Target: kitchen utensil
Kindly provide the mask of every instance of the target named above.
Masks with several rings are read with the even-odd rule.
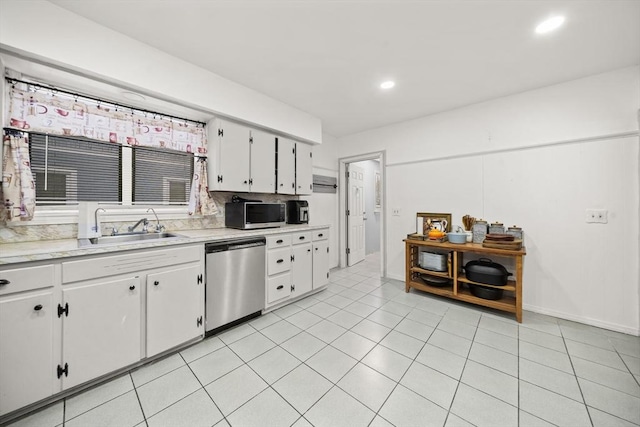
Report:
[[[471,215],[464,215],[462,218],[462,223],[464,227],[465,230],[471,231],[474,224],[475,224],[476,220],[475,218],[470,216]]]
[[[477,260],[468,262],[464,267],[467,279],[475,282],[493,285],[502,286],[507,284],[508,276],[513,275],[507,271],[505,267],[487,258],[481,258]]]
[[[451,279],[447,278],[443,278],[434,276],[431,276],[427,274],[420,274],[419,276],[422,281],[426,284],[430,286],[441,287],[450,286],[452,283]]]
[[[448,254],[434,253],[425,251],[420,253],[420,266],[425,269],[435,271],[444,272],[448,271],[447,262],[448,264]]]
[[[464,232],[451,232],[447,234],[448,241],[455,244],[465,244],[467,239],[467,234]]]
[[[499,249],[512,250],[520,250],[524,241],[517,239],[511,242],[507,241],[489,241],[485,239],[485,240],[482,244],[483,247]]]
[[[468,284],[471,294],[479,298],[491,300],[497,300],[501,299],[503,295],[503,289],[498,289],[477,285]]]
[[[511,241],[515,240],[513,235],[501,233],[502,234],[494,233],[490,233],[485,236],[485,240],[492,241]]]
[[[492,234],[502,234],[505,232],[505,228],[503,224],[504,223],[494,222],[489,225],[489,233]]]
[[[473,243],[482,243],[484,240],[487,233],[487,222],[482,220],[477,220],[474,224],[472,229],[473,235],[473,240],[472,238]]]

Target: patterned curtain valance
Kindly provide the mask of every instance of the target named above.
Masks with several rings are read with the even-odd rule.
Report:
[[[23,88],[16,87],[15,82],[9,81],[7,117],[6,124],[11,128],[23,131],[44,133],[65,136],[77,136],[125,145],[163,148],[206,156],[207,150],[206,133],[203,124],[125,107],[67,93],[25,82],[20,84]]]

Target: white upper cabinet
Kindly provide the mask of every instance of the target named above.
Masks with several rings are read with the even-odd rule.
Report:
[[[278,137],[277,154],[277,193],[284,194],[296,194],[295,191],[295,142],[286,138]]]
[[[220,121],[217,128],[210,135],[209,141],[211,145],[208,175],[210,190],[246,192],[275,193],[275,136],[265,132],[253,130],[245,126],[230,122]]]
[[[296,143],[296,194],[301,195],[307,195],[311,194],[313,189],[312,184],[313,180],[312,173],[312,145],[301,143]]]
[[[250,131],[247,127],[230,122],[220,122],[216,136],[218,145],[217,155],[212,153],[216,157],[214,161],[218,166],[216,176],[209,175],[210,188],[222,191],[249,191],[250,167]]]
[[[275,193],[275,166],[276,168],[275,157],[276,150],[275,141],[275,136],[261,131],[251,130],[250,167],[250,191],[260,193]]]

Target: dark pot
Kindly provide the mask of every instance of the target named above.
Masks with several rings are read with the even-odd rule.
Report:
[[[501,299],[503,295],[503,289],[498,289],[477,285],[470,285],[469,286],[471,294],[479,298],[491,300],[497,300]]]
[[[478,260],[469,262],[464,266],[467,279],[475,282],[501,286],[506,285],[508,278],[511,274],[500,264],[493,262],[489,259],[485,258],[481,258]]]

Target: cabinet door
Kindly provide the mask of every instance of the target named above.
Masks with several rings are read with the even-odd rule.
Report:
[[[221,122],[220,127],[223,133],[220,137],[219,144],[220,148],[218,161],[221,180],[219,184],[218,189],[222,191],[240,191],[249,192],[250,166],[250,132],[249,128],[230,122]]]
[[[312,290],[312,247],[311,243],[294,245],[292,249],[293,255],[293,261],[291,265],[292,285],[292,296],[299,296]]]
[[[311,145],[300,143],[296,143],[296,194],[301,195],[305,195],[312,194],[313,171],[312,170],[312,149]]]
[[[53,303],[52,290],[33,292],[0,300],[0,415],[2,415],[52,395],[54,391],[55,377],[55,368],[58,361],[53,359],[53,328],[54,314],[57,308]]]
[[[284,194],[295,194],[295,143],[291,140],[282,137],[278,137],[277,154],[277,193]]]
[[[252,140],[251,145],[251,180],[250,191],[260,193],[275,193],[276,176],[275,171],[276,165],[275,161],[276,157],[275,136],[264,132],[252,130],[251,135]]]
[[[278,274],[274,276],[269,276],[267,279],[267,305],[277,302],[282,302],[281,300],[288,298],[291,293],[291,274],[288,270],[284,273]]]
[[[328,284],[329,274],[329,253],[328,240],[313,242],[313,288],[315,289],[324,285]]]
[[[68,366],[68,374],[62,376],[64,390],[139,361],[141,356],[140,297],[140,280],[137,276],[117,279],[105,279],[91,283],[78,285],[72,288],[63,289],[63,306],[68,307],[68,312],[63,315],[63,357],[62,364]]]
[[[202,274],[199,264],[177,268],[162,272],[147,275],[147,334],[146,341],[148,358],[202,335],[204,328],[204,321],[203,317],[204,307],[201,295],[201,288],[204,284],[198,284],[198,276]]]

